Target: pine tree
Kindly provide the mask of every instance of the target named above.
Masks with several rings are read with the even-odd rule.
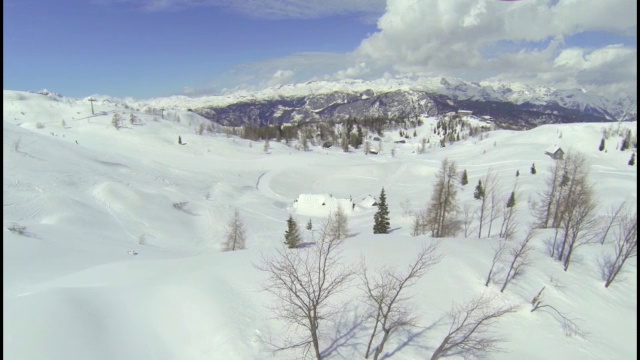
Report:
[[[362,145],[364,140],[364,137],[362,129],[360,125],[357,125],[356,135],[357,137],[357,145],[354,147],[358,148],[358,146]]]
[[[516,177],[519,177],[519,170],[517,170],[516,173]]]
[[[533,163],[531,167],[531,174],[534,174],[535,176],[536,172],[535,163]]]
[[[507,209],[508,208],[511,208],[515,206],[516,202],[515,201],[515,193],[512,191],[510,196],[506,204]]]
[[[312,230],[312,221],[313,220],[309,219],[306,226],[306,229],[310,231]]]
[[[461,179],[461,183],[463,186],[468,184],[468,177],[466,169],[463,172]]]
[[[389,213],[388,207],[386,201],[386,195],[383,187],[377,202],[378,210],[374,216],[374,225],[373,230],[374,234],[388,233],[390,228]]]
[[[605,140],[606,139],[602,138],[598,149],[600,150],[598,151],[603,151],[605,147]]]
[[[628,165],[633,166],[635,163],[635,153],[632,153],[631,157],[628,163]]]
[[[480,199],[484,197],[485,193],[484,189],[483,189],[481,180],[479,180],[474,192],[474,198],[476,199]]]
[[[626,151],[624,150],[628,149],[631,144],[631,132],[632,131],[628,130],[627,131],[620,147],[621,152],[622,151]]]
[[[620,148],[621,151],[625,151],[628,147],[628,142],[626,138],[624,139],[623,139],[621,143]]]
[[[290,248],[296,248],[301,241],[301,237],[296,222],[293,218],[291,214],[287,222],[287,229],[285,232],[285,244]]]

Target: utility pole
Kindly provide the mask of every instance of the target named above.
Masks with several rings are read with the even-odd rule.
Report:
[[[88,100],[91,104],[92,115],[94,115],[94,111],[93,102],[97,100],[94,100],[96,99],[90,98]]]

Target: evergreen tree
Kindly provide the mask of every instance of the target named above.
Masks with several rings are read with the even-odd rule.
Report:
[[[519,177],[519,170],[517,170],[516,173],[516,177]]]
[[[463,172],[461,179],[461,183],[463,186],[468,184],[468,178],[466,168]]]
[[[536,172],[535,163],[533,163],[531,167],[531,174],[534,174],[535,176]]]
[[[386,195],[383,187],[382,189],[377,203],[378,210],[374,216],[374,225],[373,230],[374,234],[388,233],[389,229],[390,229],[389,212],[386,200]]]
[[[307,225],[306,224],[306,229],[310,231],[312,230],[312,221],[313,220],[309,219]]]
[[[625,134],[625,136],[620,147],[620,151],[624,151],[630,147],[631,143],[631,131],[629,130],[627,130]]]
[[[600,144],[598,149],[600,150],[598,151],[603,151],[605,147],[605,141],[604,136],[601,140]]]
[[[287,222],[287,229],[285,232],[285,244],[290,248],[296,248],[301,241],[301,237],[296,222],[293,218],[291,214]]]
[[[515,193],[512,191],[510,196],[506,204],[507,209],[508,208],[511,208],[515,206],[516,202],[515,201]]]
[[[628,163],[628,165],[633,166],[635,163],[635,153],[632,153],[631,157]]]
[[[625,151],[628,147],[629,146],[628,141],[626,138],[624,140],[623,138],[621,145],[620,144],[620,149],[621,151]]]
[[[270,146],[269,142],[269,138],[266,138],[265,141],[263,148],[264,152],[267,153],[268,153]]]
[[[474,192],[474,198],[476,199],[480,199],[484,197],[485,193],[485,192],[482,186],[481,180],[479,180]]]
[[[358,148],[358,147],[363,144],[364,138],[363,132],[361,126],[359,125],[357,125],[356,136],[357,134],[357,145],[354,147]]]

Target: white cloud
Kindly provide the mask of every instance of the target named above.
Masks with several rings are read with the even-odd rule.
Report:
[[[364,39],[353,54],[357,61],[366,61],[372,68],[389,69],[398,73],[415,73],[452,75],[476,81],[488,78],[518,79],[550,85],[581,86],[593,89],[611,89],[624,88],[635,98],[636,89],[628,84],[637,82],[637,48],[611,44],[596,49],[578,48],[566,49],[564,38],[587,31],[609,32],[635,37],[637,3],[633,0],[600,1],[595,0],[526,1],[510,2],[491,0],[388,0],[387,11],[378,21],[379,31]],[[494,48],[504,42],[524,45],[519,52],[496,53],[489,59],[485,53],[485,49]],[[524,44],[549,44],[542,49],[530,49]]]
[[[508,2],[495,0],[387,0],[386,11],[377,21],[378,31],[366,37],[353,52],[344,54],[311,53],[297,54],[260,63],[241,65],[221,82],[241,84],[246,87],[254,88],[282,82],[301,82],[319,79],[329,80],[349,78],[372,79],[388,76],[424,75],[429,76],[454,76],[473,81],[492,79],[527,82],[559,87],[581,87],[614,96],[625,94],[637,99],[637,47],[602,43],[606,37],[601,37],[597,46],[588,47],[586,39],[580,46],[568,47],[565,39],[584,32],[606,32],[635,38],[637,5],[635,0],[548,0]],[[341,12],[364,12],[370,2],[365,0],[316,2],[297,0],[280,0],[274,1],[244,0],[228,6],[242,12],[262,7],[258,16],[277,17],[307,17],[320,16]],[[199,3],[228,5],[222,0],[203,0]],[[285,75],[273,76],[279,71],[289,71]],[[175,3],[179,0],[163,0]]]
[[[298,0],[93,0],[95,1],[108,2],[129,3],[141,9],[149,11],[161,11],[178,10],[186,8],[203,7],[221,7],[253,17],[275,19],[298,18],[320,18],[326,16],[342,14],[361,14],[365,20],[374,15],[379,15],[384,12],[385,0],[326,0],[320,1]]]
[[[290,70],[279,70],[274,73],[272,77],[260,84],[260,86],[264,86],[266,87],[285,84],[292,83],[294,78],[295,72]]]

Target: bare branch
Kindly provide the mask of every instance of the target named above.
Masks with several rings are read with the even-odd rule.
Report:
[[[493,272],[496,265],[502,258],[506,249],[507,249],[507,239],[501,239],[494,253],[494,256],[492,260],[492,264],[490,269],[485,283],[485,287],[487,287],[491,281]]]
[[[455,353],[461,353],[466,356],[477,356],[482,353],[500,351],[499,343],[503,341],[490,333],[491,329],[495,327],[495,324],[500,317],[517,311],[519,307],[509,305],[494,307],[492,305],[496,297],[487,297],[483,295],[461,305],[454,306],[450,313],[450,317],[451,325],[447,334],[435,351],[430,360],[436,360]]]
[[[607,236],[611,228],[616,224],[618,217],[622,211],[625,206],[625,202],[623,202],[616,208],[611,208],[607,216],[610,220],[606,222],[604,227],[603,227],[601,239],[600,243],[603,244],[605,243]]]
[[[347,288],[354,274],[353,268],[341,264],[340,249],[343,240],[338,238],[334,230],[334,224],[329,220],[320,231],[321,236],[318,242],[314,247],[299,249],[279,249],[274,256],[263,256],[261,264],[253,266],[269,275],[262,290],[271,294],[277,300],[271,307],[277,317],[287,322],[295,330],[304,329],[303,334],[300,339],[286,341],[276,348],[282,350],[296,348],[307,348],[312,344],[316,359],[321,359],[319,339],[321,323],[335,316],[338,310],[329,302],[335,295]]]
[[[616,239],[613,244],[614,250],[614,255],[608,258],[603,265],[603,272],[605,276],[605,287],[609,287],[616,277],[621,271],[623,266],[628,259],[637,256],[637,210],[633,215],[623,214],[620,216],[620,220],[618,224],[618,229],[616,235]]]
[[[524,239],[510,249],[510,253],[512,256],[512,260],[508,271],[503,283],[503,285],[500,291],[503,292],[508,284],[519,271],[524,266],[528,265],[527,258],[529,250],[529,243],[533,236],[536,229],[531,228],[528,232]]]
[[[425,274],[427,270],[439,262],[442,258],[442,254],[436,254],[440,242],[435,242],[428,246],[423,246],[416,259],[403,274],[393,269],[378,269],[373,278],[369,276],[365,266],[360,276],[367,298],[368,304],[371,308],[372,317],[375,321],[365,354],[365,360],[369,356],[373,342],[377,338],[377,344],[374,348],[374,360],[377,360],[382,353],[385,345],[392,333],[399,329],[410,326],[415,326],[416,320],[406,305],[408,298],[404,294],[406,289],[410,287]],[[378,328],[382,337],[378,337]]]
[[[584,337],[588,335],[588,333],[580,328],[576,321],[580,319],[572,319],[568,317],[554,307],[547,304],[543,304],[543,292],[545,288],[544,286],[540,291],[534,298],[532,301],[532,307],[531,312],[534,312],[538,310],[544,309],[545,312],[552,314],[560,323],[566,336],[570,337],[571,336],[578,335]],[[553,310],[552,312],[545,309]]]

